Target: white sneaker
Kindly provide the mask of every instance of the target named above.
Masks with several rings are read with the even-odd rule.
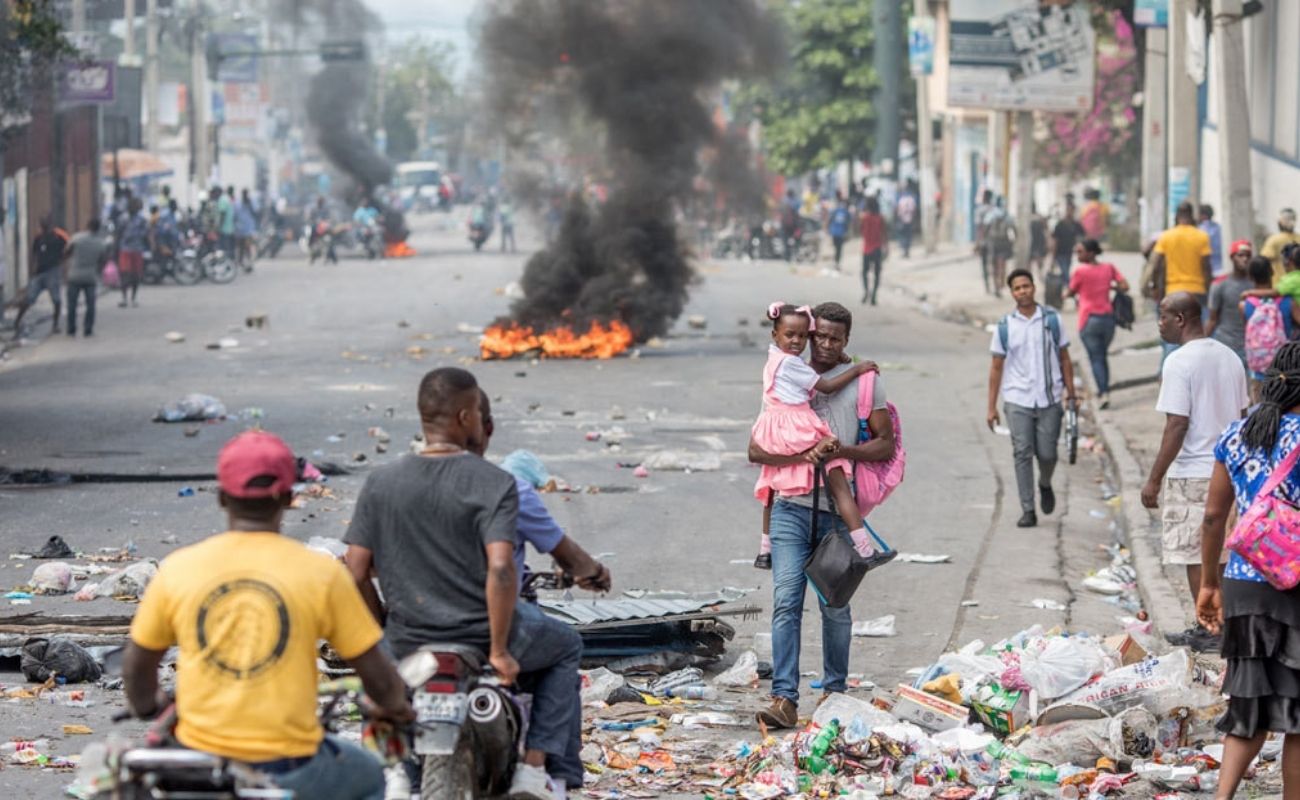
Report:
[[[558,785],[548,774],[543,767],[533,766],[521,763],[516,766],[508,796],[512,800],[564,800],[566,793],[562,786]]]

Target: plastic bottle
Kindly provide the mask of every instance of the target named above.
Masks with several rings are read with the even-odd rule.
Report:
[[[1046,766],[1017,764],[1010,769],[1010,776],[1013,781],[1039,782],[1046,783],[1055,783],[1059,780],[1056,769]]]
[[[693,700],[706,700],[710,701],[718,699],[718,692],[714,687],[702,685],[692,685],[688,686],[675,687],[668,690],[666,694],[671,697]]]
[[[0,754],[9,755],[21,750],[30,749],[41,749],[49,746],[49,740],[44,738],[30,741],[11,741],[0,744]]]
[[[827,771],[831,768],[829,763],[825,757],[840,732],[839,719],[831,719],[815,736],[810,746],[809,755],[806,760],[806,769],[814,774],[819,775]]]
[[[1031,763],[1030,759],[998,741],[993,741],[985,751],[996,760],[1005,760],[1015,764],[1027,765]]]

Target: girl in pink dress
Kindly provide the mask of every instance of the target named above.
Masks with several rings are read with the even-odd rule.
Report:
[[[821,457],[832,455],[839,446],[828,426],[811,408],[810,401],[813,391],[834,394],[876,367],[873,363],[863,362],[831,378],[823,378],[801,358],[815,324],[810,308],[773,302],[768,310],[768,318],[773,321],[772,343],[764,371],[763,408],[752,429],[752,440],[764,451],[773,455],[798,455],[811,450]],[[808,494],[813,488],[814,461],[803,460],[783,466],[763,465],[754,494],[764,505],[763,531],[759,556],[754,563],[757,568],[771,569],[770,515],[775,496],[800,496]],[[875,549],[865,529],[848,481],[853,466],[847,459],[839,458],[825,462],[827,488],[858,552],[865,557],[871,555]]]

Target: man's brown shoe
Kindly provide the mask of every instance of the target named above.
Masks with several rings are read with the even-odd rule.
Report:
[[[757,719],[768,727],[775,729],[788,729],[796,727],[798,723],[798,712],[795,703],[785,697],[773,696],[770,706],[757,714]]]

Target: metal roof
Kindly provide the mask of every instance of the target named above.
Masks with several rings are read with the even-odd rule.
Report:
[[[652,593],[625,593],[622,598],[614,599],[597,598],[578,600],[555,598],[539,598],[539,605],[549,614],[571,624],[582,626],[601,622],[635,620],[694,613],[718,604],[732,602],[745,596],[749,591],[729,588],[707,594],[689,595],[674,592]]]

